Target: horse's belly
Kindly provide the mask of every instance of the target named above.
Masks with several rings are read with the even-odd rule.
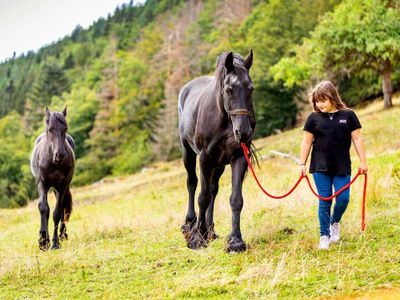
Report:
[[[196,155],[200,153],[201,149],[196,143],[195,122],[189,118],[183,117],[181,121],[180,128],[181,126],[180,131],[181,139],[186,141],[190,146],[195,153],[196,151]]]

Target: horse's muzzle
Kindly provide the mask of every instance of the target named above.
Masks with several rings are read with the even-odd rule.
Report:
[[[53,158],[53,162],[56,164],[60,164],[61,163],[65,160],[66,156],[66,154],[60,153],[56,153]]]
[[[252,139],[253,135],[253,130],[251,129],[245,132],[242,132],[236,129],[234,132],[235,141],[239,143],[247,143]]]

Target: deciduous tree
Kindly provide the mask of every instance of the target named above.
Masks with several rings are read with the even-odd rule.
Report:
[[[399,65],[400,57],[400,1],[396,0],[391,1],[385,0],[344,0],[333,12],[326,14],[313,32],[310,38],[305,40],[303,44],[295,49],[296,56],[283,58],[273,69],[276,79],[283,79],[288,86],[292,86],[323,77],[332,79],[356,74],[366,69],[373,70],[382,76],[382,91],[384,95],[384,108],[392,107],[392,83],[391,76],[395,67]]]

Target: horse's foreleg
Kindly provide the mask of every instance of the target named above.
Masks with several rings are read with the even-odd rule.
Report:
[[[213,169],[211,166],[212,164],[205,159],[204,155],[200,155],[201,184],[201,190],[198,199],[199,210],[199,214],[197,220],[196,226],[192,229],[190,237],[187,244],[189,248],[193,249],[197,249],[201,247],[207,247],[207,240],[206,242],[207,235],[206,212],[210,204],[211,198],[210,186]]]
[[[246,250],[246,245],[242,239],[242,236],[240,228],[240,219],[241,211],[243,206],[242,185],[243,181],[247,168],[247,162],[244,156],[243,156],[231,162],[232,174],[232,193],[230,197],[230,202],[232,213],[232,230],[230,234],[228,239],[228,243],[226,249],[229,252],[240,252]]]
[[[54,231],[52,241],[52,249],[59,249],[60,247],[58,235],[58,227],[61,219],[62,213],[62,200],[64,196],[65,192],[65,188],[61,190],[57,190],[56,195],[56,205],[54,209],[53,213]]]
[[[215,233],[214,228],[214,224],[213,219],[214,209],[215,199],[217,195],[219,188],[219,180],[223,173],[225,169],[225,167],[221,167],[219,168],[215,168],[212,176],[210,189],[211,195],[211,200],[208,208],[206,213],[207,235],[207,240],[213,240],[218,238],[218,235]]]
[[[48,188],[45,186],[43,182],[39,181],[38,183],[38,187],[39,199],[38,207],[41,217],[41,222],[39,234],[39,248],[44,251],[49,249],[50,244],[49,235],[48,231],[48,227],[49,211],[50,211],[47,199]]]
[[[198,181],[196,173],[196,153],[191,149],[189,145],[183,145],[183,160],[187,173],[187,189],[189,197],[188,202],[188,208],[185,220],[185,224],[181,228],[182,232],[187,240],[189,239],[191,230],[196,222],[197,219],[194,207],[195,193]]]

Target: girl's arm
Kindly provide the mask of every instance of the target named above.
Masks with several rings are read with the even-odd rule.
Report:
[[[367,173],[368,168],[366,160],[365,150],[363,141],[361,135],[360,129],[355,129],[357,130],[352,131],[351,135],[353,143],[360,160],[360,167],[361,173]]]
[[[307,131],[303,131],[303,140],[301,144],[300,159],[301,173],[304,175],[306,175],[306,164],[308,156],[310,152],[314,136],[313,135],[313,134]]]

